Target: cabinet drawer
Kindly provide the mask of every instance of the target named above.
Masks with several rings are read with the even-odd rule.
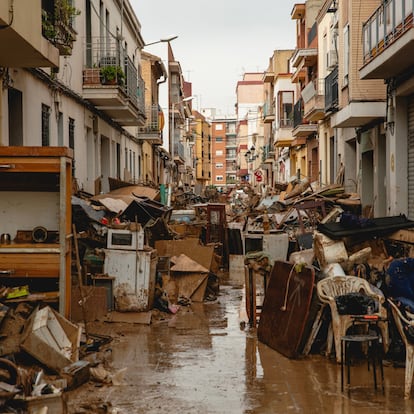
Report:
[[[59,277],[60,259],[60,255],[57,253],[0,253],[0,271],[5,271],[12,270],[10,277]]]

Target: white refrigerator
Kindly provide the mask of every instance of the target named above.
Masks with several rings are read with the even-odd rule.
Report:
[[[153,305],[155,288],[155,281],[157,261],[157,252],[155,249],[141,250],[129,250],[105,249],[104,272],[109,276],[115,277],[114,282],[114,293],[120,290],[117,288],[122,286],[123,291],[127,291],[132,297],[134,305],[132,310],[137,311],[147,311],[151,309]],[[115,294],[115,307],[117,310],[117,298]]]

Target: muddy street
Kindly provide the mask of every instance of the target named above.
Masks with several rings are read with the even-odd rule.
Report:
[[[404,369],[387,364],[384,368],[385,380],[385,393],[374,390],[372,372],[368,371],[366,362],[351,367],[351,389],[342,393],[340,383],[340,365],[322,355],[312,355],[299,360],[288,359],[257,340],[256,330],[243,325],[243,286],[230,281],[222,283],[218,300],[182,307],[176,315],[163,319],[155,320],[150,326],[125,324],[97,324],[90,328],[96,333],[111,334],[115,337],[105,355],[107,367],[120,380],[120,385],[104,385],[92,381],[67,394],[69,413],[163,413],[167,412],[194,413],[331,413],[414,413],[414,400],[403,401]]]

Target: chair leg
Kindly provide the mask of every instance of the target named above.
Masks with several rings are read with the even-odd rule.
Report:
[[[411,390],[414,371],[414,347],[406,344],[406,357],[405,378],[405,383],[404,398],[409,400],[410,396]]]
[[[334,340],[336,359],[337,363],[341,363],[342,356],[340,351],[341,349],[341,340],[342,336],[346,335],[346,324],[337,317],[333,317],[332,320],[332,327]]]
[[[379,322],[378,325],[381,331],[381,333],[383,345],[384,354],[386,354],[388,352],[389,348],[389,335],[388,322]]]

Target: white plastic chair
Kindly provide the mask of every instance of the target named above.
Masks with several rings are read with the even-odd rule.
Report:
[[[319,281],[317,285],[317,291],[320,301],[330,306],[332,321],[332,327],[334,339],[336,359],[339,364],[341,361],[341,337],[346,335],[348,328],[354,324],[359,324],[355,320],[352,315],[343,315],[338,313],[335,297],[352,293],[363,293],[371,297],[379,303],[379,310],[372,315],[376,315],[381,319],[377,323],[378,328],[380,329],[384,348],[384,352],[388,352],[389,340],[387,314],[387,309],[383,306],[385,298],[382,292],[376,288],[363,278],[347,275],[337,275],[335,276],[329,276]]]
[[[393,317],[399,333],[404,343],[406,351],[405,372],[404,398],[409,400],[410,396],[411,390],[414,371],[414,343],[409,342],[406,336],[404,329],[403,322],[414,327],[414,319],[407,319],[401,312],[397,306],[392,300],[388,299],[389,304],[390,304]]]

